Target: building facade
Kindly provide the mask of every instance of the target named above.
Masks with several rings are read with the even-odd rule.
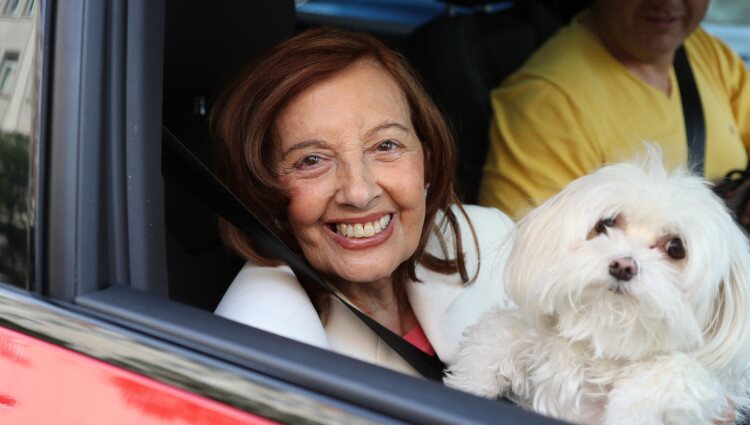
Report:
[[[38,84],[35,62],[38,48],[37,21],[36,17],[38,6],[36,0],[0,0],[0,131],[11,133],[20,133],[28,136],[32,133],[35,107],[35,94]]]

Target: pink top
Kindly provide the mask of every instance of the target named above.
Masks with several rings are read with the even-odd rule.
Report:
[[[403,337],[405,340],[429,355],[434,355],[435,352],[424,332],[421,325],[417,324],[417,325],[404,335]]]

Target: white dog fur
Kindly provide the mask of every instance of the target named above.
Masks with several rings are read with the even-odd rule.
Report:
[[[748,361],[750,354],[750,251],[748,239],[704,181],[682,170],[666,172],[658,149],[648,146],[649,153],[640,161],[607,166],[572,183],[520,221],[505,276],[506,294],[519,308],[511,311],[496,308],[467,330],[458,360],[450,367],[446,385],[486,397],[507,396],[524,407],[562,420],[590,424],[710,424],[727,416],[732,406],[738,410],[748,405]]]

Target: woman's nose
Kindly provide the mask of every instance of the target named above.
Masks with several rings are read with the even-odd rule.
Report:
[[[368,209],[380,195],[382,193],[382,189],[377,182],[376,176],[371,168],[366,161],[355,161],[357,162],[347,164],[339,174],[339,189],[336,195],[336,201],[341,205],[352,207],[359,209]]]

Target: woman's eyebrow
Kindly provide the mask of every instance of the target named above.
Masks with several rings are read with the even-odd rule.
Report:
[[[319,139],[311,139],[309,140],[304,140],[293,145],[281,152],[281,158],[283,159],[288,155],[294,151],[304,149],[311,147],[318,147],[327,148],[331,145],[324,141]],[[397,122],[387,121],[370,129],[366,134],[367,137],[371,137],[381,131],[388,129],[396,129],[405,132],[409,132],[409,128]]]
[[[393,128],[405,132],[409,133],[409,128],[401,124],[396,122],[387,121],[374,127],[367,132],[366,137],[370,137],[383,130]]]
[[[305,140],[295,144],[285,150],[281,152],[281,158],[283,159],[292,152],[298,150],[305,149],[311,147],[323,147],[325,148],[329,146],[325,141],[317,139],[312,139],[308,140]]]

